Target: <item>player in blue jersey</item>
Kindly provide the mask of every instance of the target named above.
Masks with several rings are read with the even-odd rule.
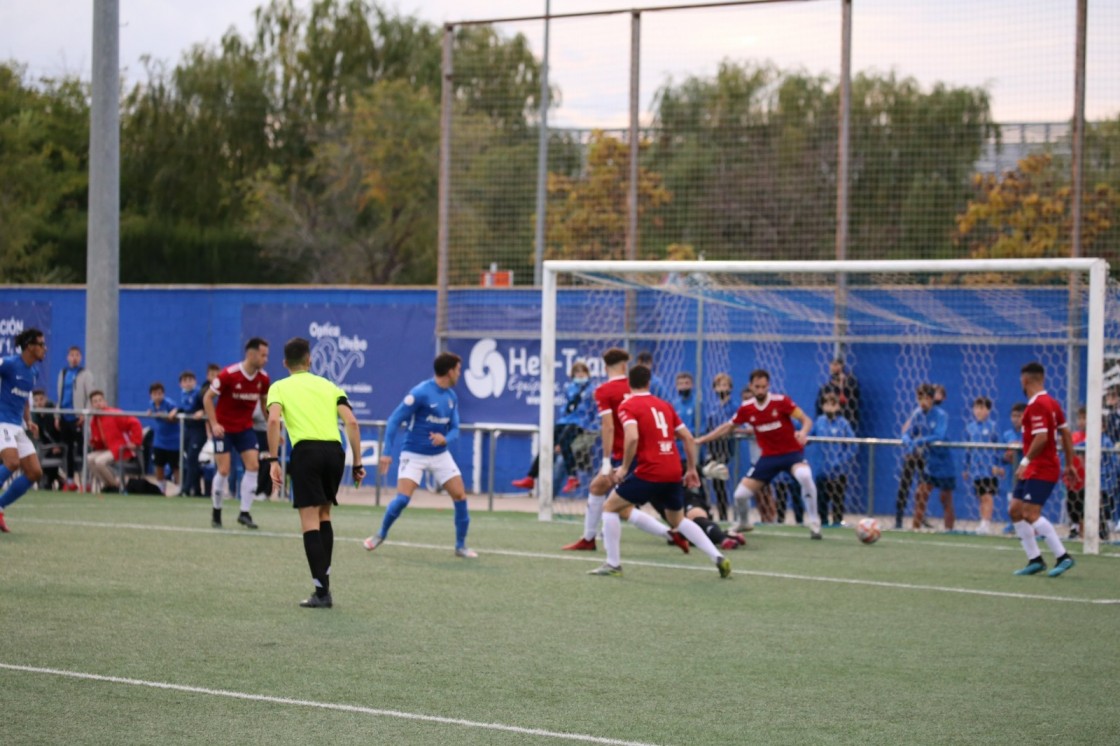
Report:
[[[24,495],[42,476],[42,469],[33,443],[25,429],[31,432],[32,437],[38,437],[38,428],[32,421],[30,415],[30,403],[37,373],[34,366],[45,358],[46,345],[43,332],[34,328],[27,328],[14,339],[20,354],[0,358],[0,470],[0,485],[6,483],[17,470],[22,471],[0,497],[0,532],[9,533],[4,517],[4,509]]]
[[[373,551],[385,540],[391,527],[409,503],[425,472],[431,472],[437,481],[448,493],[453,501],[456,538],[455,555],[462,558],[474,558],[478,555],[466,546],[469,517],[462,475],[447,449],[459,436],[459,414],[457,396],[452,389],[461,376],[461,358],[453,353],[445,352],[436,357],[434,363],[435,376],[413,387],[389,418],[386,429],[386,438],[379,465],[380,474],[386,474],[392,462],[392,448],[402,423],[408,431],[399,459],[396,496],[388,506],[379,531],[362,542],[367,550]]]

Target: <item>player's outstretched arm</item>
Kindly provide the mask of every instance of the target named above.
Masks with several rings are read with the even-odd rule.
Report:
[[[735,426],[733,422],[728,421],[721,424],[706,434],[694,439],[695,445],[701,445],[711,441],[716,440],[725,436],[731,432]]]
[[[796,434],[796,439],[803,448],[807,444],[809,435],[813,427],[813,420],[799,407],[795,407],[791,413],[791,417],[797,420],[801,423],[801,427]]]

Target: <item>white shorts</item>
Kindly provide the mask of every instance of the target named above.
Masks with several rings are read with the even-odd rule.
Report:
[[[0,451],[11,449],[17,449],[19,460],[36,453],[34,445],[24,430],[22,426],[4,423],[0,423]]]
[[[421,484],[425,472],[430,472],[438,485],[443,486],[453,478],[462,475],[449,452],[445,451],[439,454],[429,455],[419,454],[402,450],[399,460],[397,480],[407,479],[417,484]]]

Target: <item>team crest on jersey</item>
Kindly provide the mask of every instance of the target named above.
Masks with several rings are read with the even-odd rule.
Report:
[[[404,402],[406,406],[412,406],[415,402],[415,397],[410,393],[404,398]]]

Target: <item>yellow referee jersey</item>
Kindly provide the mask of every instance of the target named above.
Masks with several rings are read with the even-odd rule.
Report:
[[[300,371],[272,384],[268,392],[267,405],[280,404],[288,433],[294,446],[304,440],[342,442],[338,423],[337,403],[347,395],[335,384],[327,379],[306,371]]]

